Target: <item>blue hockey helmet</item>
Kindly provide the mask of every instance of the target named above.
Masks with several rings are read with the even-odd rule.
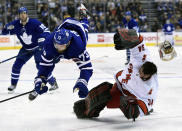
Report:
[[[66,44],[71,40],[72,36],[70,32],[71,31],[64,28],[61,28],[61,29],[55,32],[54,37],[54,43],[56,43],[60,45],[62,45]]]
[[[18,11],[19,13],[19,14],[23,12],[28,13],[28,11],[26,7],[20,7]]]
[[[131,16],[131,11],[128,11],[126,12],[125,13],[126,16]]]

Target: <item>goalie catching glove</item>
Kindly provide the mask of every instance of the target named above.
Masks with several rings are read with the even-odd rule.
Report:
[[[128,29],[130,30],[126,29],[118,29],[117,33],[115,33],[114,38],[114,42],[115,48],[116,50],[120,50],[129,49],[134,47],[138,45],[140,42],[139,36],[138,36],[136,31],[133,29]]]

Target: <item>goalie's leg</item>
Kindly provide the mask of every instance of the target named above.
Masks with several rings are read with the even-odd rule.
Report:
[[[113,84],[112,84],[108,82],[103,82],[105,83],[102,83],[96,87],[94,88],[90,91],[89,92],[86,98],[82,100],[78,101],[74,103],[74,111],[78,118],[87,118],[98,117],[100,113],[105,107],[107,104],[110,99],[111,101],[110,89],[111,89]]]
[[[74,107],[73,107],[75,114],[76,114],[77,118],[87,118],[87,117],[85,113],[86,107],[85,103],[85,99],[84,99],[77,101],[74,103]]]

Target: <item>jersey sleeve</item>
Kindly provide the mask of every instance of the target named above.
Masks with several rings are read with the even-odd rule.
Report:
[[[52,54],[50,50],[44,46],[43,52],[42,52],[39,64],[39,70],[38,68],[39,72],[38,70],[38,76],[43,76],[47,78],[48,76],[53,70],[55,66],[54,59],[53,55],[50,54]]]
[[[89,80],[92,75],[93,71],[92,65],[90,59],[89,53],[85,50],[83,53],[79,54],[77,58],[73,58],[73,60],[77,65],[80,70],[80,75],[77,81],[77,82],[81,82],[87,86]]]
[[[147,115],[149,114],[152,109],[153,106],[156,101],[158,90],[158,85],[159,87],[158,82],[158,77],[156,73],[155,76],[154,74],[152,78],[151,78],[153,82],[151,83],[153,84],[152,87],[154,87],[150,89],[148,93],[148,96],[145,98],[141,98],[137,100],[138,105],[140,113],[140,116]]]
[[[50,35],[50,32],[48,28],[42,23],[38,21],[35,21],[35,22],[37,26],[36,30],[38,34],[40,34],[38,38],[38,43],[39,43],[43,42],[48,35]]]
[[[146,99],[144,100],[137,100],[138,105],[140,113],[140,116],[146,115],[152,110],[153,100],[154,99]]]
[[[145,42],[141,42],[140,44],[135,47],[131,49],[130,48],[131,54],[131,62],[134,63],[144,63],[146,61],[151,61],[150,53],[149,53],[148,49],[144,43]]]
[[[10,34],[11,35],[15,34],[15,21],[11,22],[5,25],[2,31],[2,35],[5,35]]]

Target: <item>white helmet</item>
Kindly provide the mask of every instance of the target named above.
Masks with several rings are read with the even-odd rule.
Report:
[[[165,42],[161,43],[159,50],[159,53],[160,57],[163,61],[167,61],[171,60],[175,57],[177,56],[176,52],[174,48],[170,42],[168,41],[163,41]]]

